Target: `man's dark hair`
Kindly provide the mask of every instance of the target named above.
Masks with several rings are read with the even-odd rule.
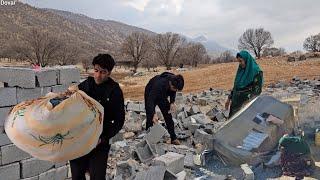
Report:
[[[238,54],[237,52],[236,57],[237,58],[242,58],[242,57],[239,52]]]
[[[112,56],[108,54],[98,54],[97,56],[93,58],[92,64],[93,66],[95,65],[99,65],[101,68],[106,69],[110,72],[111,72],[115,65],[115,62]]]
[[[171,82],[174,87],[178,90],[181,91],[183,89],[184,85],[184,79],[182,75],[176,75],[172,77]]]

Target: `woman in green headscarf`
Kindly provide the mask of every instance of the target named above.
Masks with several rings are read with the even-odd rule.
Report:
[[[229,105],[230,106],[230,110],[229,117],[233,115],[238,111],[239,111],[244,103],[247,102],[260,94],[262,90],[263,80],[263,73],[259,66],[256,62],[254,58],[246,51],[242,51],[238,53],[236,57],[240,64],[239,65],[235,79],[234,84],[234,86],[231,92],[225,105],[226,109],[229,109]]]

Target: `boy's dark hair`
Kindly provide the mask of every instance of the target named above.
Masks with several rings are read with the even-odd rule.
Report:
[[[172,77],[171,82],[174,87],[178,90],[181,91],[183,89],[184,85],[184,79],[182,75],[176,75]]]
[[[242,57],[239,52],[238,54],[237,52],[236,57],[237,58],[242,58]]]
[[[101,68],[106,69],[110,72],[111,72],[115,65],[115,62],[112,56],[108,54],[98,54],[97,56],[93,58],[92,64],[93,66],[95,65],[99,65]]]

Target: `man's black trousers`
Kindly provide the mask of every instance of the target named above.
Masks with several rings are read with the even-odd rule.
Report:
[[[93,180],[105,180],[106,178],[106,174],[108,155],[110,149],[110,145],[109,144],[101,143],[94,149],[88,154],[79,158],[70,161],[71,170],[72,176],[72,180],[85,180],[85,175],[86,171],[88,171],[90,175],[90,179]]]
[[[165,121],[167,129],[170,135],[171,141],[175,140],[177,139],[174,128],[174,123],[172,117],[172,115],[167,112],[170,110],[170,106],[169,102],[165,104],[158,104],[158,106],[160,109]],[[146,125],[146,129],[148,129],[153,126],[153,114],[149,113],[146,107],[146,119],[147,117]],[[147,104],[147,102],[144,103]],[[146,97],[145,100],[146,102]]]

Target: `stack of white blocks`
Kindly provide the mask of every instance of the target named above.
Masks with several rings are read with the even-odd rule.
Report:
[[[17,180],[21,179],[36,180],[46,180],[67,179],[70,174],[67,162],[61,163],[53,163],[45,161],[42,161],[32,157],[18,148],[9,140],[4,131],[4,122],[11,108],[22,101],[34,99],[44,96],[49,92],[64,92],[71,84],[79,83],[80,79],[80,70],[73,66],[62,66],[64,67],[46,68],[36,71],[32,69],[24,68],[0,67],[0,177],[7,180]]]

